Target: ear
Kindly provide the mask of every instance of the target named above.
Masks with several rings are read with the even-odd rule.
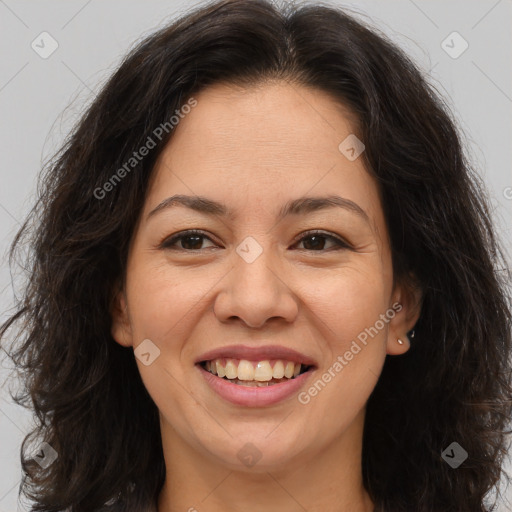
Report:
[[[133,345],[133,340],[130,320],[127,307],[127,302],[125,292],[119,285],[111,302],[110,314],[112,319],[111,330],[112,336],[116,342],[125,347],[129,347]]]
[[[423,296],[422,291],[414,275],[410,274],[408,278],[402,280],[395,285],[390,307],[395,310],[395,316],[390,320],[389,324],[387,344],[387,354],[394,355],[400,355],[408,351],[410,347],[410,341],[407,334],[414,326],[420,316]],[[403,344],[398,343],[398,339],[402,340]]]

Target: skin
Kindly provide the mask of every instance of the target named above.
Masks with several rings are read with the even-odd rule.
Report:
[[[141,217],[131,240],[125,283],[116,298],[111,332],[118,343],[135,349],[146,338],[160,349],[160,355],[148,366],[136,359],[143,382],[159,410],[167,479],[159,497],[158,511],[254,512],[263,510],[372,512],[374,506],[362,484],[361,456],[365,406],[380,374],[387,354],[396,357],[410,349],[406,333],[413,327],[419,315],[421,293],[407,285],[394,285],[388,233],[376,184],[366,170],[361,157],[350,162],[337,147],[356,127],[353,116],[325,92],[285,82],[270,82],[244,89],[224,84],[212,86],[195,96],[198,103],[180,122],[156,164]],[[308,387],[325,373],[365,328],[369,328],[398,301],[403,307],[308,404],[300,404],[296,395],[273,406],[254,408],[232,405],[211,390],[194,364],[195,358],[210,349],[240,343],[249,345],[282,344],[315,358],[319,366]],[[348,209],[330,208],[276,220],[277,212],[286,201],[304,196],[323,196],[335,193],[356,203],[368,215],[368,221]],[[147,219],[146,215],[164,199],[175,194],[200,195],[226,204],[237,216],[221,218],[179,206],[163,210]],[[249,264],[235,250],[248,235],[255,239],[264,252]],[[205,231],[205,238],[177,240],[172,248],[159,248],[160,242],[190,228]],[[313,228],[349,241],[352,248],[338,247],[328,236],[316,243],[300,234]],[[246,443],[252,443],[261,455],[259,462],[249,468],[236,456]]]

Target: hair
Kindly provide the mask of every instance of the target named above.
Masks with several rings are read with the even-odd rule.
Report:
[[[364,142],[363,163],[378,187],[389,232],[395,280],[422,288],[422,305],[410,351],[399,357],[389,357],[367,404],[362,453],[362,480],[378,512],[490,511],[497,505],[487,503],[491,491],[500,489],[511,416],[511,336],[512,314],[505,255],[493,226],[484,185],[470,164],[448,106],[408,57],[384,35],[368,27],[344,10],[320,4],[278,8],[264,0],[223,0],[198,7],[142,40],[130,51],[69,134],[61,149],[44,165],[38,183],[38,199],[13,241],[8,255],[11,266],[25,243],[31,247],[24,263],[28,279],[12,313],[1,327],[0,338],[16,325],[12,357],[24,385],[15,402],[34,410],[38,421],[21,446],[23,477],[19,492],[34,501],[31,511],[143,511],[154,504],[166,478],[158,411],[140,377],[133,352],[117,344],[110,333],[113,297],[124,283],[129,242],[144,203],[155,161],[174,133],[169,129],[147,156],[136,163],[126,177],[110,187],[104,186],[146,140],[195,94],[215,83],[252,87],[281,80],[327,93],[356,116],[355,134]],[[27,452],[29,443],[43,439],[59,454],[48,468],[41,468]],[[440,453],[455,440],[469,456],[455,471],[444,461]]]

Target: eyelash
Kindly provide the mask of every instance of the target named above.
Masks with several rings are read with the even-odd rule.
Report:
[[[216,243],[201,230],[186,230],[163,240],[157,248],[162,249],[177,250],[194,253],[202,249],[173,249],[172,246],[177,242],[190,236],[196,235],[209,240],[214,243]],[[337,247],[315,251],[316,250],[301,249],[310,252],[328,252],[334,250],[338,250],[347,249],[352,250],[352,247],[345,241],[338,237],[319,230],[311,230],[300,234],[301,236],[294,244],[299,243],[312,236],[319,235],[327,239],[334,241]]]

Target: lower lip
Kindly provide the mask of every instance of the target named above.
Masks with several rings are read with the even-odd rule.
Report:
[[[232,383],[211,373],[203,368],[200,364],[196,365],[211,388],[224,399],[234,404],[249,407],[261,407],[275,404],[299,392],[314,371],[310,370],[294,378],[284,382],[265,387],[249,387]]]

